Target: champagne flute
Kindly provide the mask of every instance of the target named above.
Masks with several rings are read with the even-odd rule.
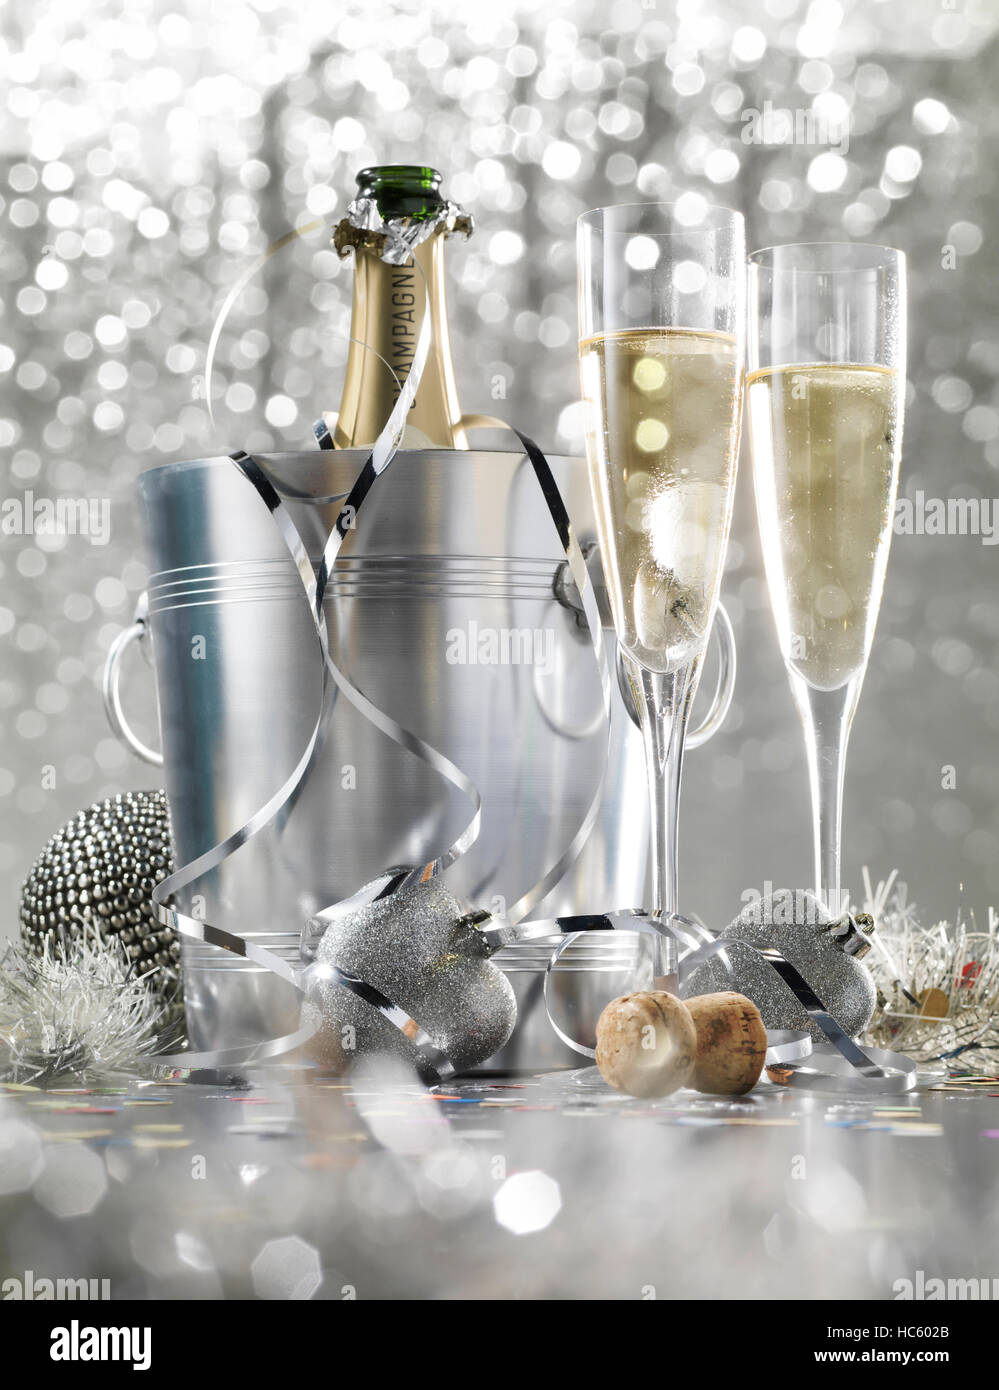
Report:
[[[781,649],[806,737],[814,836],[814,889],[835,917],[841,912],[840,853],[842,804],[847,743],[867,665],[883,589],[894,513],[902,430],[906,339],[905,258],[898,250],[849,242],[782,245],[750,256],[747,406],[757,507],[767,580]]]
[[[744,219],[736,212],[710,207],[693,195],[676,204],[619,205],[586,213],[578,221],[580,372],[588,463],[601,553],[617,638],[642,722],[652,819],[654,915],[665,921],[677,916],[677,829],[681,768],[687,719],[716,606],[730,526],[740,430],[745,338]],[[671,955],[668,937],[661,947],[667,962]]]

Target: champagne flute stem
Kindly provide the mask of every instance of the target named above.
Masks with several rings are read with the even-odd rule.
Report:
[[[792,690],[804,728],[812,807],[814,858],[814,892],[835,917],[841,912],[841,824],[846,755],[850,731],[859,696],[862,674],[837,689],[826,691],[813,688],[794,671],[790,671]]]
[[[678,814],[684,735],[695,682],[693,665],[668,673],[658,673],[639,667],[635,684],[645,748],[650,802],[653,863],[653,913],[664,919],[677,913]]]

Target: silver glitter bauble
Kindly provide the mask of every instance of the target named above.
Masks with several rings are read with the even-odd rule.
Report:
[[[466,910],[437,877],[409,887],[333,920],[320,941],[315,957],[353,973],[405,1010],[443,1051],[457,1071],[467,1070],[497,1052],[507,1041],[517,1020],[514,991],[503,973],[487,959],[482,935],[462,919]],[[304,1005],[303,1020],[321,1025],[312,1050],[320,1061],[341,1067],[360,1054],[390,1054],[404,1058],[426,1076],[426,1066],[418,1051],[403,1032],[348,990],[330,982],[319,987],[317,1004]]]
[[[717,956],[694,969],[681,985],[682,998],[733,989],[755,1002],[768,1028],[807,1030],[819,1041],[826,1039],[793,993],[767,961],[750,947],[775,948],[797,969],[832,1016],[849,1035],[856,1038],[869,1027],[876,1005],[876,988],[869,970],[859,959],[845,952],[827,913],[812,893],[785,890],[752,902],[720,935],[720,939],[732,943],[726,950],[731,972]]]
[[[161,1001],[170,1003],[167,1021],[173,1022],[181,1011],[179,949],[174,931],[156,922],[150,896],[155,885],[172,871],[173,864],[166,797],[163,791],[125,792],[80,811],[49,840],[23,886],[20,911],[21,934],[28,948],[40,953],[46,939],[69,940],[79,936],[85,926],[95,926],[101,939],[116,938],[141,972],[159,966],[150,983]]]

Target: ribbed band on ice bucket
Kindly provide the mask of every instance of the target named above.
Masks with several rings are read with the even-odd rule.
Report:
[[[269,974],[264,968],[250,961],[214,946],[185,937],[180,941],[184,972],[213,972],[218,971]],[[245,939],[272,952],[284,960],[296,965],[300,962],[300,931],[284,931],[280,932],[248,932],[243,934]]]
[[[405,597],[481,597],[499,599],[533,599],[553,597],[553,583],[557,566],[552,560],[493,556],[444,555],[440,556],[367,556],[354,559],[340,558],[327,587],[328,599],[368,596]],[[273,599],[301,600],[301,580],[286,559],[206,564],[161,572],[151,576],[148,592],[150,614],[194,603],[206,604]]]
[[[553,972],[634,972],[651,957],[650,938],[639,933],[620,931],[594,931],[583,934],[576,940],[565,946],[565,937],[537,938],[512,944],[503,948],[492,957],[493,962],[506,973],[532,972],[543,973],[547,970],[553,952],[559,945],[563,948],[553,967]]]

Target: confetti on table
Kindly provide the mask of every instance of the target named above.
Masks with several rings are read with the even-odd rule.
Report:
[[[966,1098],[970,1095],[975,1095],[987,1097],[995,1093],[985,1091],[982,1085],[967,1082],[945,1081],[929,1086],[927,1090],[943,1095],[948,1095],[956,1099]],[[989,1082],[988,1085],[994,1085],[994,1082]]]
[[[79,1142],[111,1136],[114,1131],[110,1129],[87,1129],[83,1130],[51,1131],[44,1130],[40,1131],[44,1139],[50,1142]]]
[[[876,1123],[860,1120],[832,1120],[826,1119],[826,1127],[853,1130],[861,1129],[870,1132],[891,1132],[892,1126],[888,1123]]]
[[[144,1149],[177,1149],[189,1146],[194,1141],[188,1138],[173,1139],[142,1135],[137,1135],[132,1142],[134,1147]]]
[[[886,1132],[897,1137],[934,1136],[944,1134],[943,1126],[937,1123],[920,1121],[917,1112],[905,1112],[916,1115],[915,1119],[901,1118],[897,1111],[872,1111],[866,1117],[860,1116],[837,1118],[825,1117],[826,1128],[836,1128],[867,1132]]]
[[[303,1132],[300,1128],[296,1126],[290,1121],[275,1120],[271,1122],[266,1121],[228,1126],[228,1133],[240,1135],[252,1135],[262,1137],[294,1137]]]
[[[793,1118],[776,1117],[772,1118],[749,1116],[744,1117],[734,1116],[730,1117],[719,1117],[721,1123],[734,1126],[779,1127],[797,1127],[801,1121]]]
[[[800,1122],[792,1118],[779,1118],[715,1116],[686,1112],[681,1112],[669,1117],[669,1124],[680,1127],[713,1127],[728,1126],[751,1127],[797,1127]]]

